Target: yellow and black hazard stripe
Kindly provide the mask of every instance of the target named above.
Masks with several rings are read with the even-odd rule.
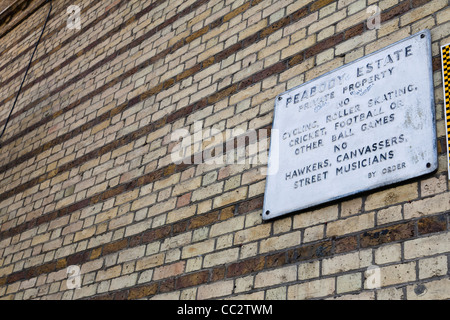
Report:
[[[441,47],[442,58],[443,74],[444,97],[447,123],[447,148],[449,164],[449,178],[450,176],[450,44]]]

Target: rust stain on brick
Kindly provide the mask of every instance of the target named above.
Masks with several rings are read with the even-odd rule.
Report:
[[[208,102],[209,104],[213,104],[236,92],[238,87],[237,84],[234,84],[216,93],[215,93],[208,98]]]
[[[241,13],[245,11],[250,7],[251,3],[249,2],[247,2],[224,16],[223,18],[223,22],[226,22],[232,19]]]
[[[58,260],[57,261],[56,266],[56,270],[60,270],[67,267],[67,260],[66,258],[62,258]]]
[[[18,272],[8,275],[6,280],[6,284],[11,284],[19,281],[24,280],[31,278],[28,273],[28,270],[24,270],[26,271],[22,271]]]
[[[30,270],[28,270],[28,274],[27,277],[30,278],[36,277],[43,274],[47,274],[52,272],[56,270],[56,261],[53,261],[40,266],[34,268]]]
[[[199,63],[177,75],[176,78],[176,79],[178,82],[189,77],[194,74],[201,70],[203,68],[202,64]]]
[[[105,256],[111,253],[114,253],[119,251],[127,247],[128,245],[128,239],[126,238],[115,242],[106,244],[103,248],[102,256]]]
[[[311,47],[305,50],[305,59],[307,59],[318,54],[319,53],[324,51],[330,48],[334,47],[338,44],[344,41],[344,33],[340,33],[335,35],[321,41],[317,43]]]
[[[320,9],[333,2],[335,2],[332,0],[319,0],[310,4],[310,8],[311,12],[316,11]]]
[[[189,230],[196,229],[197,229],[204,226],[209,225],[217,221],[218,221],[219,213],[218,211],[214,211],[201,216],[194,217],[190,219],[188,228]]]
[[[365,28],[365,24],[364,23],[360,23],[348,29],[344,32],[344,37],[345,39],[349,39],[362,34],[363,33]]]
[[[335,240],[334,243],[335,249],[335,253],[340,253],[349,252],[357,249],[358,247],[358,241],[356,236],[347,236],[349,237],[340,238]]]
[[[202,68],[205,69],[210,66],[214,64],[215,62],[215,57],[213,56],[211,57],[210,57],[203,61],[203,63]]]
[[[260,34],[261,37],[265,37],[288,25],[290,24],[291,20],[291,16],[287,16],[275,22],[269,26],[263,29]]]
[[[80,35],[76,34],[67,39],[62,43],[59,44],[46,54],[34,60],[32,64],[33,66],[40,62],[47,57],[52,54],[60,50],[64,46],[70,43],[76,39]],[[85,31],[89,30],[91,26],[94,26],[101,21],[102,21],[108,16],[105,14],[96,19],[83,29]],[[24,68],[5,81],[0,86],[11,81],[17,77],[23,74],[26,68]],[[23,89],[26,90],[30,88],[35,84],[42,79],[42,77],[31,82],[26,84]],[[21,114],[26,110],[22,109],[11,116],[14,118]],[[53,74],[62,66],[58,66],[50,71],[47,75]],[[33,45],[19,55],[18,57],[27,52],[33,48]],[[126,3],[126,1],[122,1],[118,6],[114,7],[114,11],[118,9],[120,5]],[[56,32],[56,31],[49,33],[48,38]],[[58,30],[59,30],[66,26],[64,25],[59,26]],[[0,67],[0,71],[8,65],[9,64]],[[92,4],[87,7],[91,9]],[[5,102],[7,101],[0,102],[0,105]],[[4,120],[0,123],[4,125]],[[84,48],[81,52],[85,53]],[[76,53],[74,56],[78,56]],[[14,59],[10,63],[16,60]],[[63,63],[64,66],[67,63]],[[15,96],[13,94],[11,97]]]
[[[414,229],[414,222],[409,222],[373,230],[365,232],[360,236],[360,244],[362,248],[373,246],[400,240],[404,240],[408,239],[413,238],[415,234]]]
[[[238,205],[238,211],[237,209],[238,214],[244,214],[255,210],[262,209],[263,207],[264,198],[265,197],[261,196],[254,199],[248,200],[243,202]]]
[[[227,271],[227,278],[229,278],[241,276],[249,274],[255,272],[263,270],[263,269],[265,265],[265,258],[264,256],[260,256],[258,257],[249,259],[235,263],[232,264],[228,266]]]
[[[156,240],[159,240],[164,238],[170,235],[172,228],[172,226],[166,226],[144,232],[142,236],[142,243],[144,244],[152,242]]]
[[[386,10],[381,13],[381,22],[383,23],[405,13],[410,10],[410,1],[402,1],[397,5],[391,8]]]
[[[251,3],[252,6],[255,6],[262,2],[264,0],[252,0]]]
[[[150,284],[142,286],[131,288],[128,295],[128,300],[134,300],[152,296],[156,294],[158,289],[158,284],[156,283],[152,283],[154,284]]]
[[[172,86],[175,82],[175,79],[171,78],[172,79],[169,79],[163,83],[163,90],[165,90]]]
[[[116,293],[107,293],[99,295],[92,297],[90,297],[89,300],[94,301],[110,301],[117,300],[115,297]]]
[[[226,269],[224,266],[220,266],[222,267],[217,267],[212,270],[211,281],[212,282],[220,281],[221,280],[225,279]]]
[[[302,246],[296,249],[291,249],[293,250],[288,251],[288,259],[289,263],[294,263],[299,261],[303,261],[313,259],[318,259],[326,257],[332,254],[332,240],[326,240],[315,244]]]
[[[292,22],[298,21],[303,18],[307,16],[309,12],[308,7],[306,6],[296,11],[292,14]]]
[[[418,230],[419,234],[426,234],[444,231],[447,229],[447,218],[445,214],[444,214],[436,216],[428,217],[427,217],[420,219],[417,224],[418,226]]]
[[[290,58],[289,59],[288,63],[289,67],[292,67],[304,61],[304,52],[301,52],[297,54]]]
[[[90,255],[89,260],[94,260],[100,257],[102,253],[102,247],[98,247],[100,248],[96,248],[92,250]]]
[[[253,83],[257,83],[275,74],[277,74],[287,70],[287,66],[285,61],[281,61],[253,75]]]
[[[286,252],[280,252],[280,253],[269,255],[266,260],[266,266],[264,266],[268,269],[270,268],[279,267],[284,265],[287,263]]]
[[[209,272],[210,271],[206,270],[205,271],[201,271],[190,274],[177,278],[175,286],[176,291],[177,290],[186,288],[199,285],[206,283],[209,279]]]
[[[227,220],[233,217],[234,216],[235,208],[237,206],[234,205],[221,209],[220,214],[220,220],[223,221]]]
[[[206,26],[198,30],[189,36],[185,39],[186,43],[189,43],[200,37],[208,32],[210,27],[209,25]]]

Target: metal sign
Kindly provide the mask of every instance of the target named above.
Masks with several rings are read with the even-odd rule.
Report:
[[[370,190],[410,179],[435,171],[438,165],[437,157],[435,116],[431,56],[431,38],[429,30],[425,30],[381,50],[371,54],[279,95],[275,102],[274,122],[272,131],[279,133],[272,135],[269,159],[269,174],[267,178],[263,214],[264,219],[269,219]]]
[[[443,81],[444,95],[447,124],[447,154],[449,178],[450,180],[450,121],[450,43],[441,47],[442,65],[443,77]]]

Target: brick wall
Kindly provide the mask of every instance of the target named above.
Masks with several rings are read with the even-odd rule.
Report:
[[[346,0],[332,1],[208,0],[170,1],[108,0],[53,0],[53,11],[13,116],[0,143],[0,297],[6,299],[208,299],[212,298],[277,299],[450,299],[450,236],[449,227],[450,195],[448,185],[445,118],[439,48],[450,41],[450,4],[448,0]],[[439,169],[435,174],[264,223],[261,216],[265,185],[264,164],[243,164],[173,163],[171,155],[176,143],[170,137],[175,130],[184,128],[193,132],[199,120],[205,129],[271,130],[275,98],[278,94],[426,28],[431,29],[439,161]],[[0,125],[4,125],[49,8],[48,4],[24,9],[29,16],[2,24],[0,32]],[[72,4],[81,7],[81,30],[68,29],[66,8]],[[381,9],[381,29],[367,29],[367,6],[374,4]],[[80,289],[70,289],[68,267],[79,266]],[[373,290],[366,280],[371,278],[371,266],[377,266],[381,285]],[[211,140],[204,147],[218,145]]]

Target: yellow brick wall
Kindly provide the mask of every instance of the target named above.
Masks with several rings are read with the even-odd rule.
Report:
[[[14,113],[0,142],[0,299],[210,299],[227,298],[250,299],[449,299],[450,234],[449,229],[450,194],[448,184],[445,117],[439,47],[450,42],[450,4],[448,0],[338,0],[280,0],[184,0],[53,1],[53,11]],[[439,164],[438,172],[387,188],[265,222],[261,218],[265,184],[266,163],[223,164],[189,161],[174,164],[172,134],[181,128],[193,133],[200,122],[207,138],[215,132],[257,132],[259,143],[270,141],[260,134],[271,128],[276,95],[424,29],[431,30]],[[3,128],[49,7],[44,5],[16,25],[12,22],[0,26],[0,124]],[[67,28],[67,6],[78,5],[81,9],[81,30]],[[381,11],[381,27],[372,31],[366,25],[369,5],[377,5]],[[67,271],[70,266],[79,267],[80,289],[72,289]],[[372,265],[380,275],[380,287],[370,287]],[[220,146],[224,141],[211,139],[202,143],[204,149]],[[247,161],[253,153],[250,144],[247,148]],[[191,153],[194,161],[200,146]]]

